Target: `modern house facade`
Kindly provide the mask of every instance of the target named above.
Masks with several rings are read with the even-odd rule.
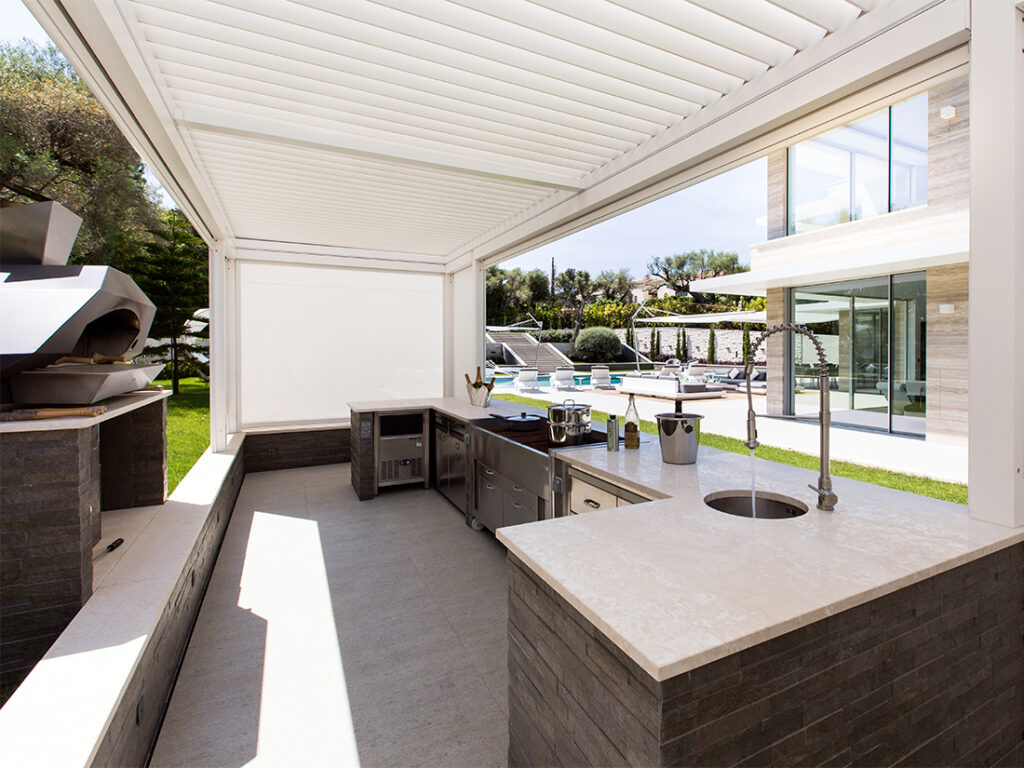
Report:
[[[768,241],[751,246],[751,272],[695,282],[697,290],[765,295],[769,323],[792,322],[810,327],[823,340],[832,373],[831,402],[833,423],[938,439],[964,439],[967,433],[969,203],[969,92],[965,66],[908,87],[899,79],[876,102],[851,111],[834,104],[840,116],[793,136],[790,143],[768,154]],[[768,413],[778,415],[814,415],[818,409],[817,359],[808,342],[770,339]]]

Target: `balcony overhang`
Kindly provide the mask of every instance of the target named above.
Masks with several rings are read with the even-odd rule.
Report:
[[[783,264],[732,275],[693,281],[690,289],[696,292],[759,296],[765,296],[768,290],[848,280],[887,274],[913,271],[969,261],[969,235],[964,234],[926,242],[824,257],[809,262]]]

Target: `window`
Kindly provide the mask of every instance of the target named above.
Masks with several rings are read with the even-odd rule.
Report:
[[[810,328],[822,343],[831,372],[829,400],[834,423],[915,435],[925,434],[926,388],[927,293],[925,272],[918,272],[790,289],[790,321]],[[816,414],[820,403],[818,357],[810,341],[801,336],[793,338],[790,355],[790,412],[796,415]]]
[[[852,220],[871,218],[889,212],[924,204],[927,200],[927,120],[928,98],[925,93],[864,118],[793,146],[789,148],[788,234],[808,232]]]

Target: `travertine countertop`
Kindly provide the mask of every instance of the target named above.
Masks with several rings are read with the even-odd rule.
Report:
[[[170,397],[172,390],[149,390],[143,389],[113,397],[92,405],[104,405],[108,409],[104,414],[88,417],[65,417],[39,420],[0,422],[0,434],[53,430],[84,429],[142,407],[158,400]],[[40,406],[18,406],[29,410]]]
[[[421,409],[433,409],[458,419],[469,420],[486,418],[492,413],[507,415],[513,415],[523,412],[543,412],[538,409],[494,398],[486,408],[470,405],[467,394],[460,397],[403,399],[349,402],[348,405],[353,412],[382,412]]]
[[[657,680],[664,680],[1024,540],[1024,528],[1011,529],[971,519],[965,507],[840,478],[833,479],[839,502],[834,513],[815,510],[815,493],[806,486],[816,481],[817,472],[757,460],[758,487],[795,497],[809,506],[809,513],[793,519],[755,520],[720,513],[702,503],[709,492],[750,487],[751,459],[702,447],[696,466],[664,465],[657,440],[634,451],[609,452],[601,446],[562,452],[562,460],[625,487],[666,499],[500,529],[496,535],[507,547]]]

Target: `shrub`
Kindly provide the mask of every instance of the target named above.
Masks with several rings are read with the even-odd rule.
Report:
[[[714,364],[716,355],[715,342],[715,330],[712,326],[709,331],[707,354],[707,364]]]
[[[636,348],[633,335],[633,329],[631,325],[626,326],[625,340],[625,344],[630,347],[634,349]]]
[[[621,352],[621,343],[615,331],[606,327],[584,328],[578,335],[573,352],[574,356],[583,361],[594,362],[609,362],[615,360]]]
[[[565,330],[544,330],[539,332],[538,337],[539,342],[566,343],[571,342],[572,336],[572,330],[567,329]]]
[[[750,329],[744,324],[742,339],[742,361],[745,365],[750,357],[751,348]]]

